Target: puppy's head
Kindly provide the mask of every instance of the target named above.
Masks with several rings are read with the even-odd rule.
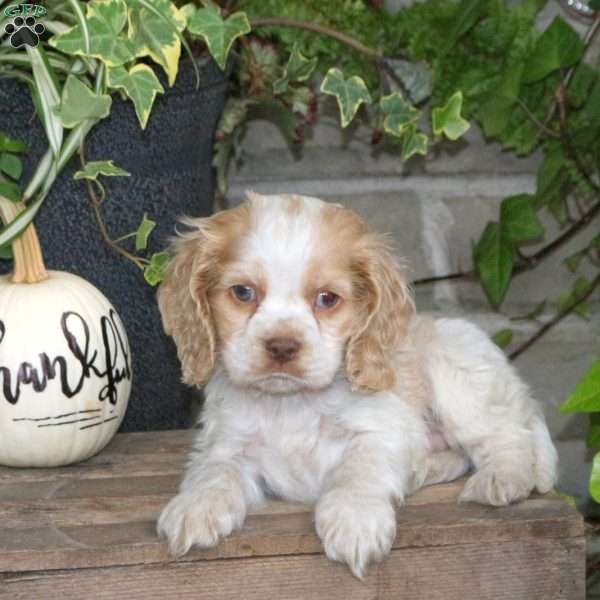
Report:
[[[231,380],[238,384],[272,393],[288,393],[325,388],[343,367],[354,388],[373,391],[388,389],[394,384],[394,371],[390,361],[392,352],[401,345],[413,306],[407,287],[383,239],[369,230],[364,221],[351,211],[313,198],[297,196],[264,196],[250,194],[245,204],[204,219],[187,220],[188,232],[180,236],[174,247],[174,258],[159,292],[159,303],[165,331],[175,339],[183,371],[183,380],[190,385],[202,385],[209,377],[217,360],[221,361]]]

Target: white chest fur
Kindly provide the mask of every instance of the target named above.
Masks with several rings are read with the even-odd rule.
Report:
[[[242,394],[239,389],[229,390],[230,382],[215,377],[207,389],[207,401],[203,417],[205,428],[206,443],[212,446],[205,451],[222,455],[230,452],[242,455],[257,468],[266,490],[274,495],[302,502],[313,502],[320,494],[327,475],[341,460],[352,433],[341,425],[338,418],[344,403],[340,398],[327,393],[272,396],[261,393],[248,391]]]

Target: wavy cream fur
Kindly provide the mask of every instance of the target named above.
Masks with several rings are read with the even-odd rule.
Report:
[[[163,510],[157,526],[175,555],[185,554],[192,546],[209,547],[243,524],[247,512],[270,496],[315,504],[315,524],[328,557],[347,563],[355,575],[362,578],[369,563],[381,559],[390,551],[396,528],[395,505],[421,486],[454,479],[474,467],[461,499],[500,506],[526,498],[533,489],[547,493],[556,481],[557,457],[540,409],[502,353],[477,326],[460,319],[433,319],[416,315],[407,286],[382,237],[375,234],[351,211],[311,198],[296,196],[250,196],[244,205],[206,219],[186,221],[190,229],[176,244],[174,261],[158,296],[165,328],[176,340],[186,382],[200,385],[208,380],[201,428],[179,492]],[[299,341],[299,354],[284,364],[274,364],[264,343],[275,336]],[[322,289],[334,291],[343,300],[330,311],[318,311],[312,299]],[[251,305],[233,300],[231,286],[242,284],[257,288],[257,302]]]

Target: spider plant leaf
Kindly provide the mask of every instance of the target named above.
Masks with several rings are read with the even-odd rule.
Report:
[[[34,77],[33,98],[44,128],[51,148],[55,157],[59,155],[63,137],[63,127],[55,112],[60,103],[61,90],[56,76],[46,57],[42,45],[36,47],[26,46],[26,50],[29,56]]]

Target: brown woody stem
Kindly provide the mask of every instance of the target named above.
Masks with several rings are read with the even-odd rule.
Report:
[[[589,288],[584,294],[577,298],[566,307],[560,311],[548,322],[541,327],[528,339],[508,355],[509,360],[514,360],[534,344],[538,340],[588,299],[600,284],[600,274],[592,282]]]
[[[377,61],[382,58],[381,53],[363,44],[352,36],[323,25],[317,23],[285,17],[254,17],[250,19],[250,24],[252,28],[272,26],[273,27],[286,27],[304,29],[330,37],[363,54]]]
[[[44,262],[39,240],[33,223],[31,223],[19,237],[12,241],[13,254],[14,258],[14,269],[11,278],[12,283],[37,283],[48,279],[48,274]],[[22,202],[13,202],[0,195],[0,216],[5,225],[9,223],[21,213],[25,207]]]

